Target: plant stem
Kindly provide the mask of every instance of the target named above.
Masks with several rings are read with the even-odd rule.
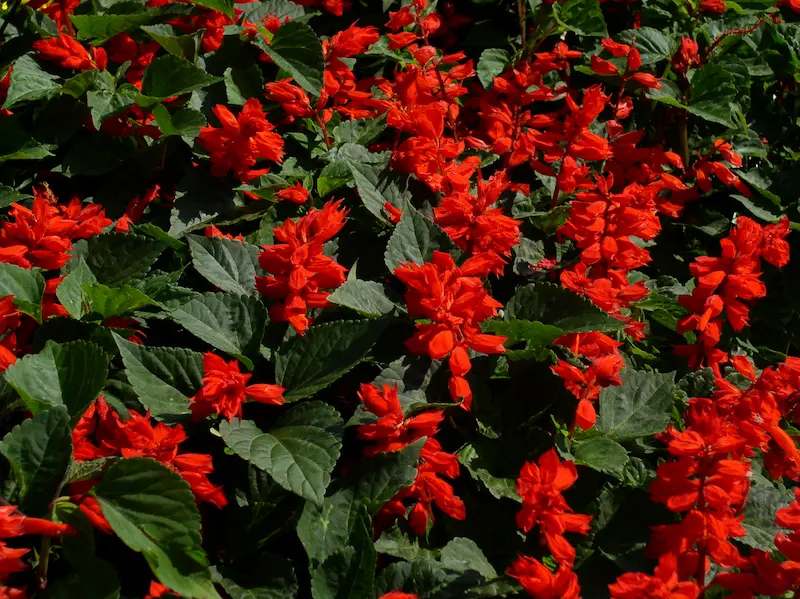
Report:
[[[526,0],[517,0],[517,7],[520,24],[521,40],[521,44],[523,53],[524,55],[527,43],[526,8]]]
[[[679,138],[681,154],[685,169],[688,169],[689,165],[688,127],[688,114],[684,111],[680,119],[679,134]]]
[[[40,592],[47,588],[47,577],[51,547],[51,538],[45,535],[42,539],[39,563],[37,570],[38,584],[38,588]]]

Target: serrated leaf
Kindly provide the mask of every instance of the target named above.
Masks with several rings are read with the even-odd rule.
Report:
[[[164,136],[180,136],[189,138],[193,138],[199,136],[201,130],[207,123],[205,116],[201,112],[188,108],[182,108],[171,114],[164,106],[160,104],[156,107],[152,111],[158,125]]]
[[[313,567],[322,563],[346,544],[357,522],[362,506],[366,507],[371,517],[400,490],[412,484],[416,476],[420,451],[424,441],[420,440],[400,451],[360,460],[344,479],[340,481],[336,490],[326,496],[321,507],[307,502],[297,526],[297,533],[308,555]]]
[[[774,539],[783,529],[775,523],[776,511],[787,506],[794,500],[793,493],[789,490],[758,484],[751,484],[744,510],[745,515],[742,524],[748,535],[737,539],[748,546],[765,551],[775,551]]]
[[[86,251],[83,257],[87,266],[98,282],[107,286],[114,287],[140,279],[147,273],[166,247],[163,243],[147,237],[128,233],[110,232],[90,238],[87,242]]]
[[[88,308],[87,313],[98,317],[103,320],[123,315],[153,304],[152,300],[138,289],[130,285],[124,285],[118,288],[112,288],[102,284],[83,284],[83,296]]]
[[[604,436],[617,441],[622,441],[656,434],[662,432],[669,422],[674,402],[674,372],[666,374],[634,370],[626,368],[621,372],[622,385],[603,388],[599,400],[600,408],[595,429]]]
[[[240,456],[268,473],[284,488],[320,505],[331,479],[331,474],[341,451],[343,421],[337,411],[332,407],[320,402],[310,402],[293,407],[277,421],[275,427],[266,433],[261,432],[253,422],[245,421],[221,422],[220,432],[226,444]]]
[[[49,505],[56,497],[68,468],[72,451],[72,434],[69,415],[64,407],[58,406],[39,413],[13,428],[0,442],[0,451],[8,460],[14,472],[19,492],[19,507],[26,515],[39,517],[46,514]]]
[[[89,480],[98,477],[112,464],[118,459],[115,457],[101,458],[80,462],[72,461],[69,466],[65,482],[67,484]]]
[[[363,507],[348,538],[347,545],[329,557],[313,571],[311,585],[312,599],[372,599],[377,556],[372,540],[372,525]]]
[[[7,95],[3,107],[7,109],[13,108],[21,102],[40,99],[54,94],[62,87],[58,82],[58,77],[43,70],[31,55],[23,55],[14,62],[12,71],[10,75],[10,82]]]
[[[56,406],[64,406],[74,421],[78,419],[97,396],[105,384],[108,374],[109,358],[98,345],[85,341],[76,341],[63,344],[48,341],[41,353],[26,355],[9,367],[5,374],[6,380],[20,395],[29,410],[35,414]]]
[[[362,145],[368,145],[375,141],[378,137],[387,127],[385,114],[377,118],[363,118],[344,121],[335,126],[331,133],[335,141],[339,144],[352,143]]]
[[[161,583],[185,597],[200,599],[220,599],[213,586],[206,556],[201,547],[201,522],[194,496],[189,485],[181,476],[162,464],[150,458],[121,459],[111,467],[93,491],[101,507],[103,514],[115,532],[128,547],[143,554]]]
[[[258,298],[253,296],[238,296],[233,294],[208,292],[197,296],[168,313],[170,318],[195,336],[216,348],[228,353],[238,358],[257,355],[267,320],[267,310]],[[252,362],[247,366],[252,368]]]
[[[723,67],[716,65],[707,65],[696,71],[691,81],[691,100],[688,105],[687,110],[693,114],[711,122],[731,127],[731,108],[730,103],[735,100],[737,92],[731,74]]]
[[[485,323],[484,331],[503,336],[508,338],[507,345],[524,341],[529,343],[528,349],[533,349],[546,346],[552,343],[553,341],[567,332],[560,328],[551,325],[547,325],[537,321],[521,320],[513,320],[509,321],[489,321]]]
[[[456,537],[448,542],[441,552],[441,562],[444,567],[454,571],[460,572],[475,571],[488,580],[498,577],[497,572],[474,541],[470,539],[461,537]]]
[[[384,205],[388,203],[394,206],[405,206],[411,194],[400,188],[398,175],[389,170],[378,171],[370,165],[366,165],[350,161],[347,161],[360,198],[366,209],[384,223],[388,223],[385,213]]]
[[[433,221],[425,217],[409,204],[404,210],[400,223],[396,227],[388,243],[384,259],[387,267],[393,272],[401,264],[409,262],[416,264],[422,264],[430,261],[435,250],[446,249],[450,247],[449,238]]]
[[[12,264],[0,263],[0,299],[9,295],[14,296],[14,304],[23,312],[34,318],[37,322],[41,322],[41,308],[45,285],[44,278],[38,270],[23,268]]]
[[[624,469],[630,459],[624,447],[609,438],[598,437],[581,442],[576,442],[572,450],[576,463],[587,466],[593,469],[613,476],[617,478],[622,479]]]
[[[56,289],[56,295],[60,303],[65,307],[72,318],[80,319],[87,313],[88,307],[84,292],[84,285],[96,283],[97,279],[88,267],[83,257],[79,255],[75,260],[75,264],[70,266],[70,272],[64,278]]]
[[[330,384],[345,374],[358,364],[377,341],[387,324],[385,319],[380,320],[340,321],[311,326],[303,336],[296,336],[283,343],[279,349],[276,361],[276,381],[288,390],[283,394],[287,401],[295,401],[312,395]]]
[[[327,298],[330,303],[349,308],[364,316],[371,318],[377,318],[391,313],[395,307],[394,303],[386,297],[383,285],[374,281],[353,279],[348,280],[339,287]]]
[[[194,62],[199,51],[202,37],[196,33],[191,35],[183,35],[177,34],[172,26],[164,24],[156,24],[149,26],[142,26],[141,30],[146,32],[151,38],[157,42],[170,54]]]
[[[104,41],[126,31],[156,22],[164,18],[162,11],[158,10],[145,11],[126,14],[94,14],[70,15],[73,24],[77,29],[77,37],[81,40],[91,40]]]
[[[170,55],[165,55],[156,59],[145,69],[142,81],[142,94],[149,97],[160,99],[164,99],[184,94],[201,89],[222,80],[222,78],[210,75],[202,69],[183,59]]]
[[[502,73],[511,60],[506,50],[495,48],[490,48],[482,52],[477,65],[477,75],[479,80],[485,89],[489,89],[492,85],[494,78]]]
[[[234,17],[234,0],[190,0],[190,3],[212,9],[222,13],[232,18]]]
[[[538,321],[557,327],[567,332],[585,332],[596,331],[607,332],[620,330],[624,327],[622,323],[598,308],[588,300],[571,291],[549,283],[534,283],[519,288],[505,308],[505,321],[521,320]]]
[[[141,402],[151,413],[154,417],[174,417],[188,414],[189,398],[202,386],[203,368],[203,359],[202,354],[187,349],[170,347],[144,347],[128,341],[115,334],[114,338],[123,360],[127,379]]]
[[[240,106],[244,105],[248,99],[262,97],[264,90],[264,83],[262,71],[257,64],[252,64],[246,68],[236,68],[230,67],[225,70],[224,74],[224,78],[226,90],[226,96],[229,104]]]
[[[170,227],[168,233],[173,236],[178,238],[185,233],[204,226],[221,213],[235,209],[237,204],[236,193],[224,180],[214,177],[206,169],[194,168],[179,182],[176,192],[176,197],[170,217]]]
[[[277,66],[291,74],[300,87],[314,96],[320,96],[325,65],[321,43],[312,29],[306,23],[291,21],[282,25],[275,34],[269,45],[263,48]]]
[[[651,65],[670,58],[674,52],[673,48],[676,46],[668,36],[660,30],[649,27],[639,27],[641,28],[625,30],[616,35],[615,38],[619,41],[629,45],[634,45],[639,50],[641,59],[643,65]]]
[[[193,265],[198,272],[211,283],[222,290],[240,295],[258,295],[255,284],[255,278],[261,271],[258,265],[258,248],[246,243],[222,238],[187,235]]]
[[[563,27],[580,35],[608,37],[605,20],[598,0],[568,0],[562,5],[554,5],[554,16]]]

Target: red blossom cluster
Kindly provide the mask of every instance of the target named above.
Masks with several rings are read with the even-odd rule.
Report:
[[[190,399],[193,420],[200,420],[212,414],[217,414],[231,421],[236,417],[242,419],[242,403],[247,399],[270,405],[281,405],[284,401],[283,395],[284,388],[273,384],[247,384],[252,374],[241,374],[238,360],[226,361],[212,353],[205,353],[203,357],[204,367],[203,387]]]
[[[488,354],[499,354],[505,351],[503,344],[507,338],[481,332],[480,323],[495,315],[502,305],[490,297],[481,278],[489,274],[500,260],[496,254],[485,253],[472,256],[458,268],[451,254],[435,251],[431,262],[420,265],[408,263],[395,269],[394,274],[409,288],[405,296],[409,315],[422,317],[430,321],[416,324],[417,332],[405,343],[412,354],[426,355],[435,360],[447,358],[451,374],[449,385],[450,395],[454,402],[463,402],[461,406],[469,411],[472,401],[472,392],[465,376],[472,368],[468,350]]]
[[[434,520],[432,507],[434,503],[442,512],[455,519],[462,520],[466,517],[465,503],[455,496],[452,486],[443,478],[456,478],[459,473],[458,456],[444,451],[434,436],[443,418],[442,410],[429,410],[414,416],[406,417],[400,404],[397,387],[362,384],[359,394],[365,410],[377,416],[377,421],[361,425],[358,430],[359,438],[375,443],[364,450],[367,456],[398,451],[423,437],[427,438],[420,452],[417,475],[413,484],[402,490],[382,508],[375,518],[378,529],[386,528],[397,519],[406,517],[407,508],[404,502],[415,503],[408,514],[409,525],[416,534],[424,535]]]
[[[778,223],[763,227],[748,217],[738,217],[736,226],[727,238],[720,240],[722,251],[721,257],[700,256],[690,266],[691,273],[696,279],[696,284],[690,295],[681,296],[680,302],[691,314],[683,318],[678,324],[678,333],[695,332],[697,336],[697,343],[675,347],[675,352],[688,358],[692,367],[697,368],[707,365],[719,374],[719,365],[729,360],[727,353],[717,348],[726,319],[734,331],[739,332],[748,325],[749,302],[766,295],[766,287],[760,278],[762,259],[777,267],[785,266],[789,260],[789,246],[785,239],[789,231],[789,221],[785,218]]]
[[[73,431],[74,459],[79,462],[109,457],[147,457],[155,459],[180,474],[190,485],[198,501],[210,503],[220,508],[228,504],[222,488],[212,484],[207,476],[215,471],[211,457],[205,454],[181,452],[179,445],[188,438],[183,425],[170,426],[161,422],[154,424],[149,414],[143,415],[133,410],[129,410],[128,418],[124,418],[100,396],[83,415]],[[85,495],[96,480],[73,484],[72,493],[80,500],[82,512],[102,529],[108,530],[95,499]]]
[[[341,206],[341,201],[329,201],[320,209],[312,209],[304,216],[294,221],[289,219],[273,230],[276,244],[262,247],[258,263],[270,275],[255,278],[258,291],[268,298],[279,300],[270,307],[270,317],[276,322],[289,322],[299,334],[303,334],[312,321],[307,314],[309,309],[324,308],[330,305],[327,298],[332,290],[344,283],[346,269],[324,253],[324,245],[339,233],[344,226],[347,210]]]
[[[27,517],[18,512],[16,507],[12,505],[1,505],[0,510],[0,598],[9,599],[26,599],[27,595],[24,589],[14,588],[5,585],[10,575],[14,573],[26,570],[29,566],[21,558],[31,551],[26,548],[16,548],[7,545],[4,540],[25,535],[39,535],[53,537],[63,534],[74,534],[74,530],[70,526],[36,518]]]

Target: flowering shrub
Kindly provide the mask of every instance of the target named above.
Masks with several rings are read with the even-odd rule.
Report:
[[[797,224],[800,147],[800,1],[765,0],[9,0],[0,19],[0,598],[431,599],[530,596],[536,599],[703,599],[800,596],[800,334],[798,259],[790,246]]]

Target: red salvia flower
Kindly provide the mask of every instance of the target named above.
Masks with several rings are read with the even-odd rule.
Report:
[[[275,162],[283,162],[284,144],[280,135],[274,132],[274,126],[268,121],[258,100],[251,98],[245,104],[238,116],[234,116],[224,105],[218,105],[212,110],[223,126],[218,128],[210,126],[203,127],[199,139],[200,145],[210,153],[211,171],[214,176],[221,177],[232,170],[234,175],[244,182],[268,172],[269,169],[256,170],[252,168],[258,160],[269,160]]]
[[[280,405],[284,403],[283,392],[285,388],[272,384],[246,384],[253,375],[240,373],[238,361],[232,360],[226,363],[223,359],[212,353],[204,353],[204,369],[203,386],[190,400],[193,420],[199,420],[211,414],[216,413],[231,421],[235,417],[242,419],[242,403],[247,399],[271,405]]]
[[[274,321],[288,322],[302,335],[310,323],[308,308],[323,308],[329,306],[327,298],[331,291],[345,282],[345,269],[332,258],[323,254],[323,245],[338,234],[344,225],[347,212],[341,205],[341,201],[327,202],[321,210],[313,209],[305,216],[296,221],[288,220],[273,230],[277,245],[263,246],[259,258],[259,265],[271,275],[255,278],[258,290],[267,297],[282,301],[271,306],[270,315]]]
[[[561,563],[554,575],[546,566],[534,558],[520,555],[512,564],[507,571],[507,575],[518,580],[527,593],[534,599],[579,599],[580,589],[577,576],[573,571],[570,564]]]
[[[57,63],[60,67],[76,70],[105,70],[107,62],[105,49],[93,47],[91,53],[75,39],[69,35],[62,33],[57,37],[35,41],[33,46],[43,60]]]

